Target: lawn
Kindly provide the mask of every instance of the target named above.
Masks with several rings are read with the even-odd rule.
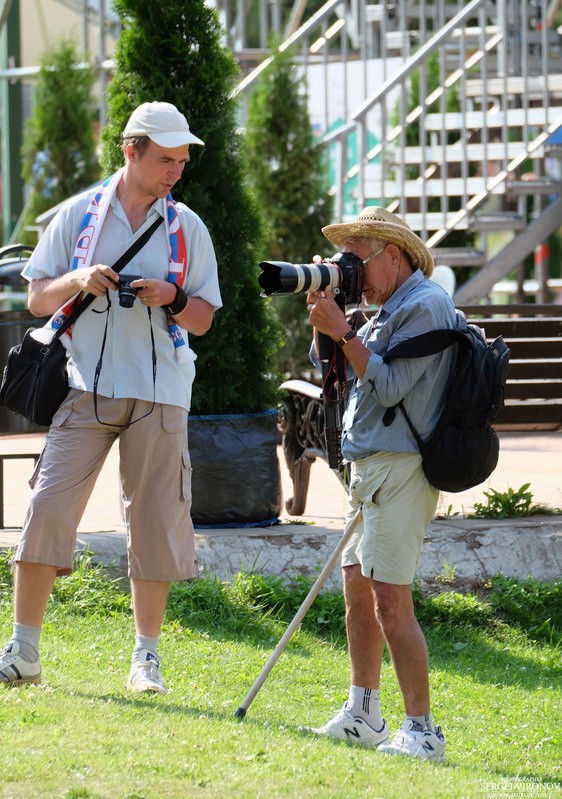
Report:
[[[308,589],[304,580],[292,585],[254,575],[239,575],[231,586],[208,579],[174,587],[160,645],[169,696],[133,697],[125,689],[134,629],[125,585],[109,581],[108,571],[90,565],[86,558],[73,577],[59,583],[48,608],[42,640],[43,685],[0,690],[1,749],[0,754],[0,795],[5,799],[149,799],[191,797],[355,799],[359,797],[468,799],[498,796],[562,797],[561,584],[518,583],[500,579],[477,596],[448,592],[432,598],[416,597],[430,649],[434,716],[448,738],[447,761],[444,765],[415,762],[315,737],[301,728],[322,723],[346,700],[348,667],[342,624],[342,602],[340,594],[322,594],[241,722],[233,716]],[[403,711],[391,666],[385,661],[383,680],[383,710],[392,730],[402,723]],[[0,560],[0,634],[5,641],[11,631],[11,576],[5,560]]]

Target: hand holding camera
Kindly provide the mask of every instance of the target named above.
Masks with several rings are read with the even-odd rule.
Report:
[[[171,305],[177,297],[176,286],[168,281],[144,278],[140,275],[125,273],[120,273],[113,285],[117,291],[120,306],[126,308],[132,308],[137,297],[145,307],[166,307]]]

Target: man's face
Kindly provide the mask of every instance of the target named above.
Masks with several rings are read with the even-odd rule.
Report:
[[[150,141],[144,153],[140,154],[132,148],[128,152],[131,174],[135,182],[135,188],[142,194],[155,199],[162,198],[168,195],[181,176],[184,168],[189,159],[189,145],[184,145],[174,148],[164,148]]]
[[[370,305],[382,305],[395,292],[397,285],[397,276],[400,264],[399,258],[400,250],[395,246],[374,239],[367,243],[351,240],[344,243],[343,252],[351,252],[363,260],[368,259],[364,266],[363,281],[363,296],[366,303]]]

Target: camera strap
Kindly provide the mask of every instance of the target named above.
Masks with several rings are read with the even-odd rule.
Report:
[[[153,392],[152,406],[146,414],[124,425],[119,425],[103,422],[98,416],[98,394],[97,389],[103,361],[103,355],[106,343],[109,314],[111,303],[108,292],[106,290],[108,304],[105,310],[106,316],[105,326],[100,355],[95,371],[93,396],[95,416],[99,424],[110,426],[126,428],[153,412],[155,401],[155,395],[157,360],[153,330],[151,309],[147,308],[150,325],[152,356],[152,370]],[[120,272],[148,241],[152,235],[163,221],[163,217],[159,215],[155,221],[120,257],[112,267],[113,271]],[[95,295],[87,294],[77,310],[81,313],[95,299]],[[78,317],[77,313],[73,321]],[[67,322],[73,317],[73,313]]]
[[[136,240],[132,244],[120,257],[112,267],[113,271],[120,272],[129,262],[145,245],[159,226],[163,221],[163,217],[159,215],[152,225]],[[81,314],[89,307],[96,298],[95,294],[87,293],[56,331],[53,340],[60,338],[76,321]]]
[[[103,356],[106,344],[109,315],[109,311],[111,306],[111,300],[107,291],[108,304],[105,311],[106,318],[102,343],[99,359],[95,371],[93,396],[95,416],[100,425],[115,427],[125,429],[148,416],[153,412],[155,404],[155,396],[157,365],[157,359],[153,329],[151,308],[148,306],[147,310],[150,326],[152,361],[152,372],[153,394],[151,407],[145,414],[125,424],[108,423],[101,420],[98,414],[98,393],[97,389],[103,361]]]

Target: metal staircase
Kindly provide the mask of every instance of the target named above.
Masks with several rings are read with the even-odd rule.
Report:
[[[555,23],[560,3],[553,0],[474,0],[467,2],[330,0],[306,20],[304,2],[293,3],[292,28],[280,49],[292,48],[296,65],[306,77],[312,120],[329,163],[337,220],[352,219],[365,204],[382,204],[402,215],[432,248],[437,264],[472,268],[471,276],[454,295],[458,304],[474,302],[488,295],[494,283],[509,274],[562,224],[562,177],[560,148],[549,142],[562,123],[562,36]],[[277,3],[261,4],[260,40],[247,48],[236,22],[244,3],[217,2],[220,11],[228,16],[230,43],[247,73],[235,93],[247,93],[272,60],[265,47],[267,25],[281,29]],[[465,238],[465,246],[453,246],[457,239]]]

